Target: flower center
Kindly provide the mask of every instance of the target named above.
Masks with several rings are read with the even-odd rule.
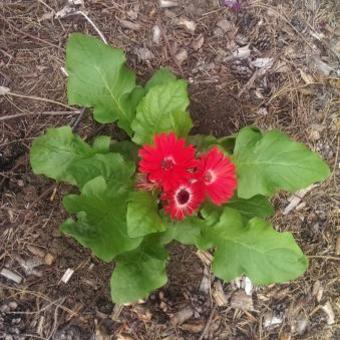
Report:
[[[161,166],[163,170],[170,170],[174,167],[175,163],[175,162],[172,156],[168,156],[164,158],[161,162]]]
[[[204,175],[204,180],[205,184],[209,184],[213,183],[216,179],[216,176],[212,170],[207,170]]]
[[[190,193],[186,188],[182,188],[177,192],[176,197],[177,202],[181,205],[183,205],[187,204],[190,198]]]

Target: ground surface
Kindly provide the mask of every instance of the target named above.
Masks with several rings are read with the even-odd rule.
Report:
[[[302,141],[321,154],[333,171],[329,180],[309,191],[287,215],[282,215],[290,197],[282,194],[273,201],[278,211],[273,220],[278,230],[291,230],[310,260],[310,268],[302,278],[291,283],[261,288],[251,288],[250,295],[245,294],[244,284],[238,282],[222,285],[209,274],[209,269],[194,251],[173,243],[170,248],[173,258],[169,265],[169,284],[154,294],[143,304],[119,308],[111,304],[107,284],[112,266],[99,262],[73,240],[59,234],[58,225],[66,217],[60,199],[70,188],[32,174],[29,164],[28,153],[32,139],[48,128],[74,123],[77,115],[63,113],[69,109],[34,97],[41,97],[66,104],[66,78],[61,70],[65,57],[64,46],[69,33],[76,31],[97,34],[82,14],[56,18],[56,13],[64,8],[66,0],[15,1],[7,0],[0,3],[0,86],[10,87],[11,93],[0,97],[0,270],[7,269],[21,277],[20,284],[0,275],[0,339],[93,339],[166,339],[340,339],[339,224],[338,186],[339,78],[339,30],[336,26],[336,1],[240,1],[242,10],[235,12],[213,0],[179,0],[177,7],[161,8],[157,0],[87,0],[84,10],[112,45],[122,47],[127,51],[129,64],[144,81],[158,66],[166,66],[191,83],[191,113],[195,123],[194,132],[211,133],[220,136],[232,133],[247,124],[254,124],[262,128],[280,128],[297,140]],[[79,134],[89,139],[100,131],[118,136],[114,126],[99,127],[87,113],[77,127]],[[76,271],[66,285],[60,281],[68,267]]]

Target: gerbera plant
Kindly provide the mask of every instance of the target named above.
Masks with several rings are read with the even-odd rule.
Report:
[[[93,255],[106,262],[114,261],[115,265],[110,284],[112,299],[117,303],[127,303],[146,298],[150,292],[166,284],[167,244],[174,240],[213,253],[212,270],[215,276],[226,281],[245,274],[256,284],[267,284],[295,279],[307,269],[308,262],[290,232],[278,232],[267,219],[274,213],[269,199],[280,190],[292,192],[329,177],[329,169],[319,156],[303,145],[292,140],[278,130],[262,131],[253,127],[245,127],[233,136],[221,138],[189,134],[192,124],[188,111],[189,101],[186,81],[177,79],[175,75],[164,69],[158,70],[144,86],[137,85],[135,74],[126,67],[123,50],[111,48],[95,38],[81,34],[72,34],[67,44],[66,61],[68,76],[67,92],[69,104],[93,109],[93,119],[100,123],[115,123],[126,132],[126,140],[112,140],[110,136],[98,136],[93,140],[82,139],[67,126],[51,129],[33,142],[30,155],[33,172],[76,186],[80,192],[65,196],[62,203],[70,216],[61,226],[61,231],[89,249]]]

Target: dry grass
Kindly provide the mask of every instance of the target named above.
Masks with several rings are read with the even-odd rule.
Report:
[[[61,206],[61,196],[70,189],[33,175],[29,167],[28,152],[32,139],[48,128],[74,123],[78,117],[56,103],[66,104],[66,78],[61,69],[64,65],[64,46],[70,32],[79,31],[95,35],[95,30],[80,14],[57,20],[52,16],[65,5],[65,1],[51,0],[25,2],[4,0],[0,5],[0,84],[19,96],[8,95],[0,97],[0,267],[8,266],[25,279],[19,285],[0,277],[0,304],[15,301],[19,304],[5,323],[0,319],[0,332],[10,332],[7,321],[20,316],[19,328],[23,338],[60,339],[61,331],[73,332],[73,339],[88,339],[93,333],[110,334],[115,339],[121,334],[136,339],[199,339],[203,333],[210,339],[338,339],[339,335],[340,307],[339,256],[336,252],[336,241],[339,236],[339,154],[339,80],[336,73],[339,68],[339,33],[336,29],[335,1],[247,1],[240,13],[234,13],[220,6],[218,1],[182,0],[179,7],[160,9],[157,1],[116,1],[106,0],[85,2],[87,13],[110,43],[127,51],[129,63],[143,81],[159,66],[166,66],[191,82],[191,111],[195,124],[194,131],[219,135],[233,133],[246,124],[253,124],[263,128],[280,128],[296,139],[304,142],[322,155],[332,168],[332,176],[305,196],[301,205],[285,216],[281,213],[287,204],[287,195],[279,195],[274,201],[277,212],[273,220],[278,229],[292,231],[298,242],[310,259],[310,268],[302,278],[290,283],[255,289],[252,295],[254,310],[242,311],[228,306],[216,307],[213,297],[198,292],[204,266],[192,251],[175,245],[172,250],[174,259],[169,265],[170,284],[144,304],[123,308],[117,319],[112,320],[112,314],[117,314],[109,300],[107,284],[111,266],[102,264],[73,241],[61,236],[56,228],[66,215]],[[242,40],[250,44],[251,56],[242,61],[251,74],[246,79],[231,71],[235,62],[232,53],[239,47],[236,42]],[[119,136],[113,126],[101,128],[86,114],[77,128],[82,137],[90,138],[99,131]],[[40,256],[43,263],[38,269],[42,276],[26,274],[17,257],[25,259]],[[181,325],[171,323],[172,316],[188,305],[197,311],[197,315]],[[249,65],[258,58],[273,58],[273,66],[262,75]],[[187,32],[176,20],[182,15],[198,24],[194,33]],[[76,270],[68,285],[58,282],[68,267]],[[329,301],[335,314],[334,324],[328,325],[329,320],[323,308]],[[230,304],[235,292],[235,285],[225,284],[224,291]],[[156,45],[152,39],[152,29],[156,24],[161,30],[160,44]],[[273,316],[283,320],[279,325],[265,328],[265,321]],[[225,32],[216,24],[224,18],[231,26]],[[193,42],[200,37],[205,38],[202,47],[195,51]],[[45,264],[43,258],[48,252],[54,257],[53,264]],[[128,29],[123,19],[139,25],[138,30]],[[140,48],[147,48],[154,57],[144,59]],[[182,62],[177,57],[182,48],[187,52],[188,58]],[[334,70],[325,74],[324,64]]]

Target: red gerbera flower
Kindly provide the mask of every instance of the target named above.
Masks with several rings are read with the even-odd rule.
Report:
[[[164,193],[161,197],[164,203],[164,209],[167,214],[169,214],[172,219],[182,220],[186,215],[191,215],[197,211],[204,199],[204,192],[201,184],[197,181],[194,183],[183,183],[179,185],[171,190]]]
[[[216,205],[220,205],[227,202],[232,197],[237,184],[235,166],[216,146],[208,152],[202,155],[198,163],[198,176],[203,182],[205,192]]]
[[[178,139],[174,133],[155,135],[154,141],[154,145],[145,145],[140,149],[139,154],[141,158],[139,165],[140,172],[145,173],[148,177],[149,181],[155,181],[165,189],[163,190],[168,190],[182,182],[188,180],[192,175],[189,170],[196,166],[195,151],[193,145],[185,146],[185,141],[182,137]]]

